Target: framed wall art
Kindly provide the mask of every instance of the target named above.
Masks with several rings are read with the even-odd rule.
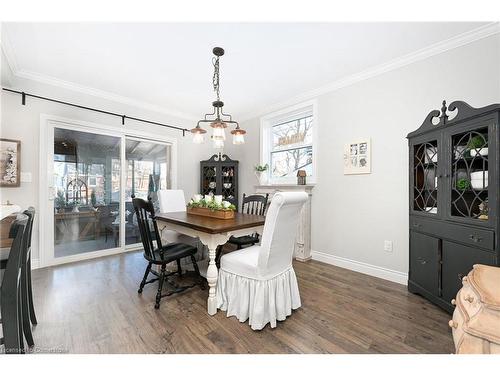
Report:
[[[364,174],[371,173],[371,141],[369,138],[361,140],[347,143],[344,147],[344,174],[348,175],[353,174]]]
[[[0,138],[0,187],[16,187],[20,186],[20,152],[21,142],[16,140]]]

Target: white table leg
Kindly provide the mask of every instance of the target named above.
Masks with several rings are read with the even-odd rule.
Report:
[[[216,252],[217,246],[213,247],[211,246],[208,248],[209,252],[209,262],[207,272],[207,280],[209,288],[208,305],[207,303],[208,309],[208,314],[212,315],[216,314],[217,310],[216,301],[216,286],[218,275],[218,270],[215,262]]]
[[[207,280],[209,288],[209,294],[207,304],[208,315],[215,315],[217,311],[216,288],[218,276],[218,270],[215,262],[217,246],[224,245],[230,237],[230,233],[214,234],[210,234],[200,233],[199,237],[202,243],[208,247],[208,251],[209,261],[207,271]]]

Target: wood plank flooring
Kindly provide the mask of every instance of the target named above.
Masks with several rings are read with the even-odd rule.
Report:
[[[196,288],[163,299],[159,310],[154,309],[155,284],[146,286],[142,295],[136,293],[146,265],[140,251],[33,271],[35,306],[39,324],[33,330],[37,352],[100,353],[452,353],[453,343],[447,323],[450,318],[448,314],[420,297],[407,292],[404,286],[315,261],[294,264],[298,279],[303,306],[272,330],[268,325],[261,331],[252,331],[247,323],[239,323],[234,317],[228,318],[220,311],[214,316],[209,316],[206,311],[207,291]]]

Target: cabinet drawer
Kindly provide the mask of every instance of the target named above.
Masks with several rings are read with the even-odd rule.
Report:
[[[485,229],[476,228],[444,222],[433,221],[413,217],[410,221],[410,229],[421,232],[432,234],[442,238],[463,243],[464,244],[491,250],[495,250],[495,236],[494,231]]]

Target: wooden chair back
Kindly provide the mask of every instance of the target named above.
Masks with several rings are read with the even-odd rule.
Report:
[[[143,245],[146,258],[157,261],[159,260],[163,260],[163,254],[161,251],[162,248],[161,239],[156,220],[153,203],[150,196],[147,201],[133,196],[132,200],[137,219],[140,234]],[[156,241],[157,249],[160,249],[158,258],[153,241]]]
[[[23,344],[23,332],[21,322],[20,300],[21,296],[21,272],[23,261],[27,255],[28,238],[27,237],[29,217],[21,213],[12,224],[9,236],[14,238],[11,248],[5,272],[0,289],[0,298],[2,302],[0,306],[1,310],[3,336],[2,340],[5,347],[6,353],[18,353],[22,352]]]
[[[267,208],[269,194],[264,195],[266,196],[256,194],[247,196],[243,193],[242,209],[241,213],[264,216]]]

